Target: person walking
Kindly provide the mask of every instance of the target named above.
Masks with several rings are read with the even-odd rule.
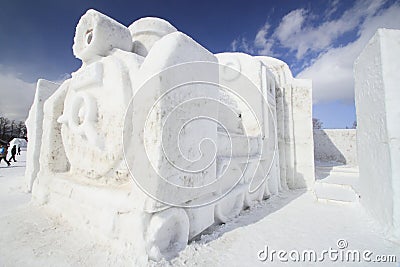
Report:
[[[4,160],[7,164],[9,166],[11,165],[9,161],[8,161],[6,157],[7,155],[8,149],[7,145],[1,145],[0,148],[0,162],[1,164],[1,160],[4,159]]]
[[[22,155],[20,154],[21,152],[21,148],[22,147],[18,146],[18,150],[17,155]]]
[[[14,145],[11,150],[11,156],[9,160],[8,160],[10,163],[12,158],[14,161],[15,162],[17,162],[15,158],[15,156],[17,152],[17,150],[16,145]]]

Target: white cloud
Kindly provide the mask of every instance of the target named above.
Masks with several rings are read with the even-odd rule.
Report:
[[[277,39],[283,43],[291,40],[295,36],[299,34],[302,30],[302,25],[305,20],[306,15],[306,11],[303,9],[298,9],[293,11],[292,11],[285,16],[283,17],[281,22],[277,28],[274,34],[277,38]]]
[[[285,57],[286,56],[278,53],[282,47],[296,56],[296,62],[291,62],[294,67],[302,66],[303,70],[296,77],[313,79],[313,96],[315,103],[319,101],[342,100],[351,102],[354,98],[353,65],[354,61],[378,28],[389,28],[400,29],[400,2],[389,5],[387,0],[358,0],[353,5],[337,18],[333,18],[333,13],[339,11],[339,1],[332,0],[327,12],[320,14],[313,14],[310,10],[302,9],[297,9],[290,12],[283,17],[274,30],[268,22],[259,29],[253,41],[249,41],[245,38],[235,39],[235,49],[254,54]],[[349,43],[339,43],[339,38],[346,36],[345,33],[356,33],[353,40]]]
[[[315,103],[323,101],[336,100],[353,101],[354,97],[353,64],[356,59],[378,28],[387,28],[400,29],[400,19],[399,21],[400,8],[400,4],[394,4],[388,8],[380,11],[373,15],[368,15],[366,19],[359,25],[358,36],[357,40],[343,47],[330,49],[319,56],[312,65],[305,69],[296,76],[300,78],[308,78],[313,80],[313,98]],[[365,13],[370,12],[364,10]]]
[[[323,14],[314,14],[310,11],[303,8],[294,10],[285,15],[275,29],[271,29],[271,24],[267,21],[257,32],[253,40],[242,37],[237,38],[231,43],[231,47],[234,52],[240,50],[244,52],[272,56],[276,55],[274,48],[278,47],[285,48],[295,53],[298,60],[302,59],[309,52],[313,52],[318,54],[324,52],[332,47],[335,40],[342,35],[346,33],[354,30],[367,18],[375,15],[385,4],[386,0],[357,0],[353,7],[347,10],[338,19],[330,19],[331,15],[338,9],[339,1],[335,0],[330,3],[328,10],[330,12]],[[316,18],[320,18],[322,22],[316,23]]]
[[[33,101],[34,96],[35,92],[35,84],[26,82],[19,78],[17,74],[6,71],[0,68],[0,115],[8,118],[12,120],[20,120],[24,121],[27,117],[29,109]]]
[[[334,0],[330,3],[330,7],[326,10],[324,17],[329,17],[335,13],[338,9],[339,5],[339,0]]]
[[[258,31],[254,40],[254,46],[258,49],[257,54],[260,55],[271,55],[273,54],[272,49],[273,44],[268,38],[269,31],[271,27],[269,23],[265,23],[263,27]]]
[[[238,51],[239,47],[239,39],[237,38],[232,41],[230,47],[231,45],[231,50],[234,51]]]
[[[297,59],[301,59],[308,51],[319,53],[330,48],[335,40],[342,35],[357,28],[358,26],[364,19],[374,15],[383,5],[385,1],[379,0],[363,0],[357,1],[354,6],[346,11],[340,18],[336,19],[323,21],[321,24],[314,25],[310,21],[316,16],[303,9],[297,9],[284,16],[280,24],[275,31],[273,37],[284,47],[296,52]]]
[[[254,51],[253,45],[248,42],[246,38],[242,37],[239,37],[232,41],[231,46],[231,50],[234,51],[239,51],[239,50],[249,54],[253,54],[255,50]]]

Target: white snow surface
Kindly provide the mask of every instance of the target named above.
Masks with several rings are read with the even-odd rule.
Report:
[[[283,265],[278,261],[259,261],[257,257],[258,252],[267,246],[271,250],[297,250],[314,249],[318,253],[325,249],[336,248],[337,239],[345,239],[348,243],[348,249],[369,250],[375,255],[396,255],[400,261],[400,245],[384,239],[383,232],[358,203],[352,205],[326,204],[317,202],[310,191],[295,190],[285,192],[259,203],[250,210],[246,210],[230,222],[214,227],[189,244],[178,256],[170,261],[163,261],[158,263],[148,262],[149,266],[273,266]],[[25,151],[21,151],[22,156],[17,156],[17,162],[8,167],[3,163],[0,167],[0,266],[137,266],[133,259],[88,233],[74,228],[60,217],[56,217],[41,207],[32,205],[29,201],[32,196],[24,191]],[[322,263],[294,263],[289,261],[286,266],[398,266],[398,263],[347,263],[341,262],[333,263],[328,260]]]

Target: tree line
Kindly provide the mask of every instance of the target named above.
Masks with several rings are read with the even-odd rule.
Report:
[[[312,118],[313,129],[322,129],[323,127],[323,123],[320,119],[316,118]],[[346,129],[356,129],[357,127],[357,121],[354,121],[351,127],[346,126]]]
[[[22,121],[11,120],[5,117],[1,116],[0,117],[0,139],[7,142],[11,141],[14,138],[25,138],[26,140],[27,133],[26,124]]]

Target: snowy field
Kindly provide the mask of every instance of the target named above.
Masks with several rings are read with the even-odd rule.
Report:
[[[243,211],[241,215],[231,222],[224,225],[215,226],[189,245],[175,258],[168,262],[154,263],[150,261],[149,265],[164,266],[280,266],[283,265],[275,253],[272,263],[270,258],[263,262],[258,259],[261,250],[268,246],[269,254],[273,250],[297,251],[314,250],[319,255],[325,250],[333,249],[338,250],[337,240],[346,240],[347,250],[372,251],[371,259],[378,255],[395,255],[400,261],[400,245],[384,240],[382,230],[373,222],[358,203],[341,204],[333,203],[329,204],[317,202],[312,193],[300,190],[285,193],[263,202],[248,210]],[[72,228],[62,218],[54,216],[41,208],[30,205],[30,194],[24,192],[25,150],[17,158],[18,162],[9,167],[3,162],[0,167],[0,266],[133,266],[128,256],[119,254],[117,250],[106,243],[87,233]],[[323,262],[294,262],[287,256],[287,266],[399,266],[399,263],[374,263],[332,262],[327,255]]]

